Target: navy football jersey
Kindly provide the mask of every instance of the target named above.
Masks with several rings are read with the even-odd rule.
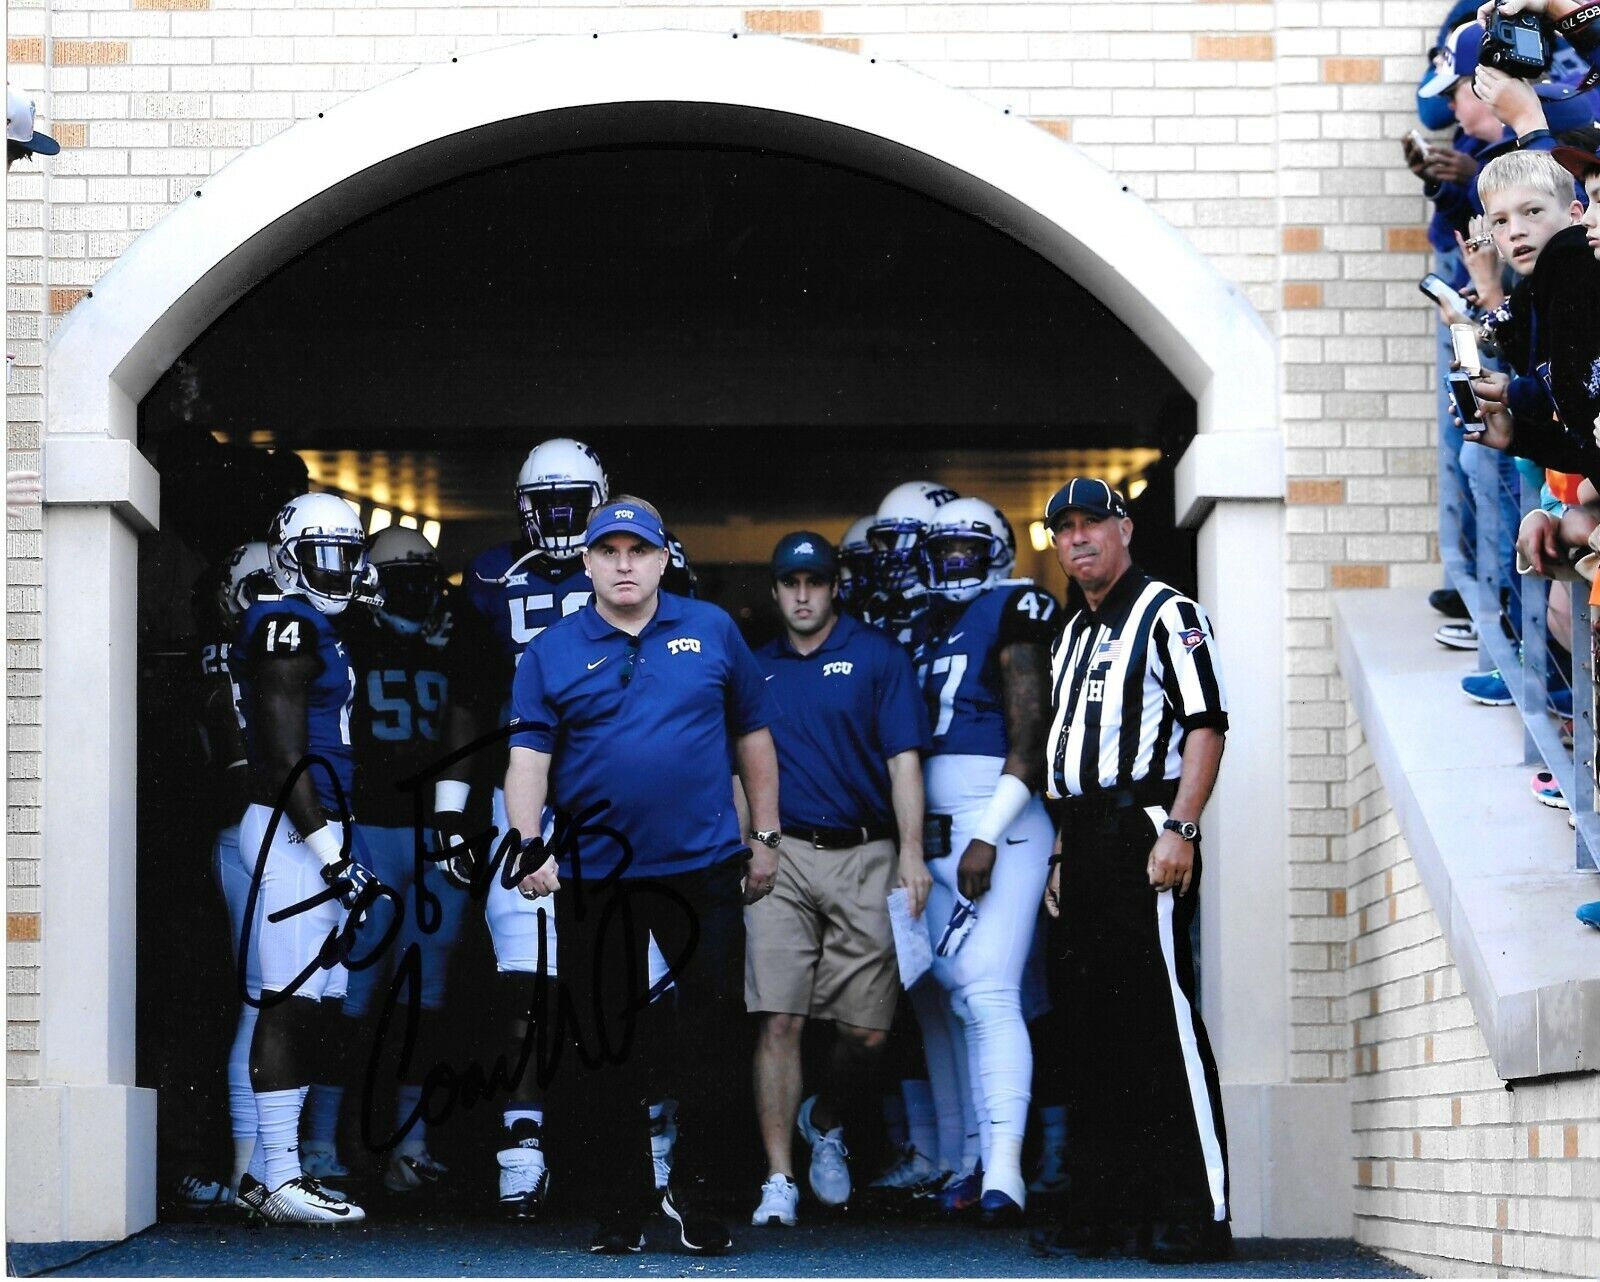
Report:
[[[300,596],[265,596],[258,599],[244,615],[229,652],[229,663],[237,685],[247,750],[255,778],[257,800],[276,805],[285,780],[265,778],[258,736],[257,677],[267,664],[310,655],[316,660],[316,673],[307,692],[305,739],[307,754],[323,758],[331,767],[348,805],[352,794],[354,763],[350,719],[355,690],[355,674],[334,624]],[[323,808],[331,818],[345,819],[328,773],[315,766],[309,770]]]
[[[401,634],[383,624],[367,609],[350,609],[341,630],[356,676],[356,696],[351,724],[357,763],[354,810],[364,824],[388,827],[409,827],[416,821],[413,793],[399,790],[395,785],[426,770],[439,756],[448,681],[444,662],[451,621],[448,613],[441,613],[424,632]],[[432,801],[431,783],[423,787],[425,800]]]
[[[1048,646],[1054,637],[1057,603],[1049,593],[1028,585],[998,585],[988,588],[966,605],[947,609],[938,601],[914,622],[911,646],[914,662],[927,705],[932,731],[931,755],[954,754],[1005,757],[1008,751],[999,656],[1006,645],[1019,641]]]

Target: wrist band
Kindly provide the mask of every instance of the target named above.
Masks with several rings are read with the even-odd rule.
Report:
[[[343,861],[343,829],[341,824],[329,820],[324,826],[306,834],[303,839],[306,846],[324,865],[335,865]]]
[[[997,847],[1003,835],[1023,812],[1032,795],[1026,784],[1014,775],[1002,773],[989,802],[973,831],[973,838]]]
[[[434,812],[465,812],[470,792],[470,783],[458,780],[440,780],[435,783],[434,802]]]

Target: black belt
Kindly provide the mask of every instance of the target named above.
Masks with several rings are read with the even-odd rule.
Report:
[[[1065,797],[1060,803],[1063,816],[1079,821],[1105,816],[1117,810],[1132,807],[1144,808],[1154,806],[1168,809],[1177,794],[1178,780],[1139,780],[1127,788],[1101,789],[1078,796]]]
[[[808,844],[816,849],[847,849],[874,841],[894,839],[896,832],[892,826],[879,824],[850,828],[812,828],[796,826],[784,826],[783,835]]]

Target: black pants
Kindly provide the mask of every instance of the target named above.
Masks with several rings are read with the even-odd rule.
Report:
[[[610,1177],[597,1187],[597,1212],[643,1210],[653,1192],[647,1098],[653,1074],[643,1012],[648,1000],[648,942],[652,934],[676,977],[678,1059],[670,1075],[679,1096],[678,1137],[672,1181],[675,1190],[701,1197],[707,1176],[726,1169],[736,1146],[733,1129],[721,1123],[730,1102],[748,1090],[749,1056],[740,1054],[744,1029],[744,919],[740,882],[745,864],[737,858],[702,871],[671,876],[626,878],[600,890],[565,880],[557,896],[558,971],[581,1072],[591,1073],[590,1111],[583,1121],[588,1140],[608,1164]]]
[[[1086,818],[1068,817],[1063,830],[1062,911],[1053,948],[1055,998],[1064,1013],[1071,1190],[1068,1218],[1071,1225],[1202,1223],[1227,1217],[1226,1139],[1215,1063],[1195,999],[1190,929],[1198,904],[1200,853],[1188,895],[1158,893],[1148,885],[1147,860],[1158,830],[1144,810],[1130,805]]]

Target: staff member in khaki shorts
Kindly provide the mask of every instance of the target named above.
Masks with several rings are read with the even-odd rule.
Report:
[[[791,1159],[791,1125],[812,1149],[809,1182],[820,1202],[842,1206],[852,1191],[843,1140],[843,1113],[850,1100],[870,1098],[872,1071],[886,1043],[900,989],[886,897],[896,884],[907,889],[914,913],[920,914],[931,881],[922,850],[924,807],[920,757],[929,735],[925,709],[908,655],[890,636],[836,611],[837,565],[834,549],[822,535],[800,530],[779,540],[772,559],[773,591],[786,633],[756,652],[756,659],[783,714],[771,724],[779,760],[782,839],[774,893],[746,908],[746,1000],[749,1011],[762,1015],[754,1064],[755,1099],[770,1172],[752,1223],[795,1225],[798,1196]],[[819,1093],[802,1102],[801,1035],[807,1018],[833,1020],[836,1037]]]

